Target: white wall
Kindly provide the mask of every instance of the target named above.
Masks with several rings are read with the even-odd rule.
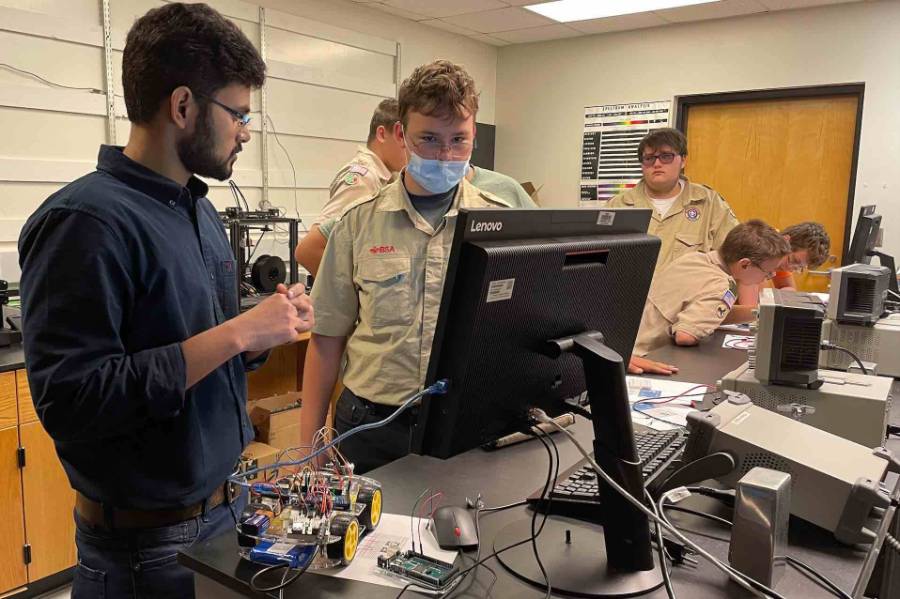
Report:
[[[309,223],[324,203],[332,176],[365,139],[372,110],[383,97],[394,96],[397,82],[419,64],[441,57],[466,64],[482,89],[481,121],[493,124],[497,49],[493,46],[340,0],[269,0],[257,3],[238,0],[207,0],[241,27],[255,45],[260,45],[259,4],[267,8],[268,111],[279,137],[269,135],[269,196],[271,203]],[[64,85],[92,88],[96,91],[56,89],[25,75],[0,67],[0,126],[6,142],[0,152],[0,279],[19,280],[16,241],[23,222],[45,198],[66,183],[94,169],[99,144],[106,143],[106,89],[100,0],[0,0],[0,61]],[[117,108],[116,141],[126,143],[129,129],[121,93],[121,59],[125,36],[134,19],[164,0],[110,0],[113,44],[112,65]],[[259,93],[253,98],[253,139],[237,163],[233,179],[241,186],[252,208],[263,197]],[[286,257],[286,235],[268,235],[257,254],[272,253]],[[234,202],[227,187],[216,181],[209,197],[220,209]],[[285,146],[297,171],[295,189],[291,166],[278,142]]]
[[[259,5],[315,19],[319,21],[398,41],[401,45],[401,79],[407,77],[416,66],[442,58],[462,64],[473,77],[481,93],[478,121],[490,124],[495,123],[497,48],[466,37],[457,35],[404,19],[394,17],[382,11],[344,0],[253,0]]]
[[[575,207],[578,201],[583,110],[585,105],[671,99],[678,95],[853,82],[866,83],[855,204],[876,203],[886,222],[885,249],[900,257],[900,139],[900,1],[857,3],[767,14],[525,45],[506,46],[500,49],[497,80],[497,169],[518,179],[545,185],[540,194],[545,205]]]

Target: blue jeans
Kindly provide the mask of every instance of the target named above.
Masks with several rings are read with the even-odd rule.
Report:
[[[193,572],[177,563],[177,553],[195,543],[227,533],[235,534],[235,517],[232,512],[238,516],[246,503],[245,492],[229,506],[226,502],[210,510],[206,514],[172,525],[150,529],[110,531],[87,524],[75,513],[78,560],[71,595],[72,599],[113,599],[126,598],[181,599],[194,597]]]

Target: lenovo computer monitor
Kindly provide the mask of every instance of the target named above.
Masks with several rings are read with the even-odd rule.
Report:
[[[415,452],[446,458],[494,440],[513,431],[529,431],[528,409],[537,406],[552,416],[566,410],[567,401],[591,405],[595,460],[635,497],[643,497],[643,480],[638,466],[624,372],[635,341],[661,241],[646,233],[651,213],[645,209],[496,210],[459,211],[428,370],[426,385],[443,378],[449,381],[449,394],[423,400],[412,441]],[[601,483],[600,488],[608,562],[618,571],[653,571],[647,518]]]
[[[872,257],[877,256],[881,265],[890,270],[889,289],[898,294],[897,272],[894,257],[874,249],[880,243],[882,217],[875,213],[876,206],[872,205],[861,206],[847,256],[844,264],[848,265],[856,263],[861,264],[870,264]]]

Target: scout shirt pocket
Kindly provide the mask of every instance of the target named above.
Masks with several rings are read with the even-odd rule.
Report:
[[[703,239],[701,235],[693,233],[684,232],[680,232],[675,234],[675,242],[672,251],[672,260],[677,259],[686,254],[703,250]]]
[[[360,294],[360,317],[363,321],[367,320],[374,327],[397,325],[411,325],[413,321],[412,306],[412,283],[410,275],[411,256],[402,254],[393,254],[389,256],[370,257],[359,262],[357,274],[359,278]]]

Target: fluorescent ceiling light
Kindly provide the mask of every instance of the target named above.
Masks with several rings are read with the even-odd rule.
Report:
[[[560,22],[572,22],[653,11],[678,7],[716,2],[721,0],[558,0],[551,2],[524,6],[529,10]]]

